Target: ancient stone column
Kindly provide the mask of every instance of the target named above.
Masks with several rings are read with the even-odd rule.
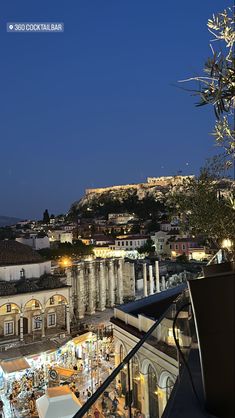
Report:
[[[109,260],[108,263],[108,305],[111,307],[113,307],[115,303],[115,293],[114,289],[115,285],[114,268],[113,260]]]
[[[23,335],[23,312],[20,312],[20,341],[23,341],[24,340]]]
[[[135,296],[135,264],[133,263],[132,262],[130,267],[131,269],[131,285],[132,295]]]
[[[106,285],[105,274],[105,270],[104,261],[100,261],[99,266],[99,280],[98,285],[99,283],[99,297],[98,306],[98,310],[103,311],[105,310],[106,304]]]
[[[144,297],[148,296],[147,281],[147,267],[145,262],[143,265],[143,285]]]
[[[151,296],[154,292],[154,288],[153,275],[153,268],[151,264],[149,267],[149,285],[150,283],[149,293]]]
[[[123,259],[119,259],[117,263],[117,302],[118,304],[122,304],[123,302]]]
[[[42,320],[41,324],[42,338],[46,337],[45,336],[45,312],[43,309],[41,312],[41,320]]]
[[[156,284],[156,292],[160,292],[160,281],[159,266],[159,262],[157,261],[155,261],[155,268]]]
[[[95,274],[94,263],[92,262],[88,262],[88,306],[87,313],[91,315],[95,313],[95,305],[94,290],[95,278]]]
[[[70,309],[69,304],[66,304],[66,325],[67,333],[70,334]]]
[[[84,318],[85,311],[84,294],[84,263],[80,263],[80,264],[76,273],[76,296],[77,304],[76,309],[77,307],[78,318],[80,319]]]

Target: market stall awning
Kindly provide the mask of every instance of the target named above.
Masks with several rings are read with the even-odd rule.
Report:
[[[40,418],[72,418],[79,409],[80,409],[81,405],[79,401],[76,397],[72,392],[68,386],[58,386],[60,387],[48,388],[46,391],[45,395],[36,400],[36,405],[39,417]]]
[[[2,361],[0,364],[3,371],[8,374],[11,373],[16,372],[30,368],[30,366],[26,359],[24,357],[16,359],[7,361]]]
[[[75,372],[76,374],[76,371],[66,368],[56,366],[52,368],[55,370],[56,370],[57,373],[61,376],[67,377],[71,377]]]
[[[74,338],[73,338],[72,342],[73,340],[74,344],[78,344],[86,341],[89,339],[91,339],[93,335],[92,332],[88,332],[86,333],[81,335]]]

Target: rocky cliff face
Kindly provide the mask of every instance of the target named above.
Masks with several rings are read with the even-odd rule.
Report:
[[[119,189],[111,189],[113,188],[103,189],[101,193],[101,191],[95,192],[97,191],[90,191],[83,196],[79,201],[73,203],[73,207],[80,209],[85,206],[89,207],[95,204],[106,200],[110,200],[118,202],[122,202],[129,198],[137,196],[138,200],[141,200],[148,196],[152,196],[157,199],[160,199],[165,191],[166,190],[160,190],[159,187],[154,187],[146,188],[142,187],[136,188],[134,184],[133,188],[131,185],[126,188],[122,188],[121,185]]]
[[[71,211],[76,210],[81,210],[85,208],[87,211],[92,210],[93,207],[98,205],[100,206],[104,205],[108,201],[117,202],[117,204],[129,200],[130,204],[132,199],[137,200],[142,200],[146,198],[151,198],[157,201],[163,201],[171,188],[183,182],[187,177],[185,176],[176,176],[174,177],[168,177],[148,178],[146,183],[132,184],[118,186],[114,186],[94,189],[87,189],[84,196],[78,201],[73,203],[71,207]]]

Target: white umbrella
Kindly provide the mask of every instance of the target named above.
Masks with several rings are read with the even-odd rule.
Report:
[[[79,401],[74,394],[70,389],[69,386],[57,386],[59,387],[48,388],[43,396],[36,400],[36,405],[39,417],[40,418],[72,418],[79,409],[80,409],[81,405]]]

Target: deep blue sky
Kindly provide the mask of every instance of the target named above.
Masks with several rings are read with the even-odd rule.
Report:
[[[223,10],[231,1],[218,0],[182,1],[140,0],[1,0],[0,19],[0,49],[1,53],[0,80],[0,136],[1,146],[0,183],[0,214],[28,218],[40,217],[45,208],[56,214],[67,211],[73,201],[80,198],[85,188],[144,181],[147,176],[171,175],[180,170],[185,174],[197,172],[207,158],[216,151],[209,133],[213,130],[214,117],[212,109],[194,108],[195,98],[174,86],[180,80],[199,73],[210,52],[208,44],[210,37],[206,27],[207,19],[215,12]],[[18,34],[6,33],[6,21],[64,21],[66,31],[62,34]]]

